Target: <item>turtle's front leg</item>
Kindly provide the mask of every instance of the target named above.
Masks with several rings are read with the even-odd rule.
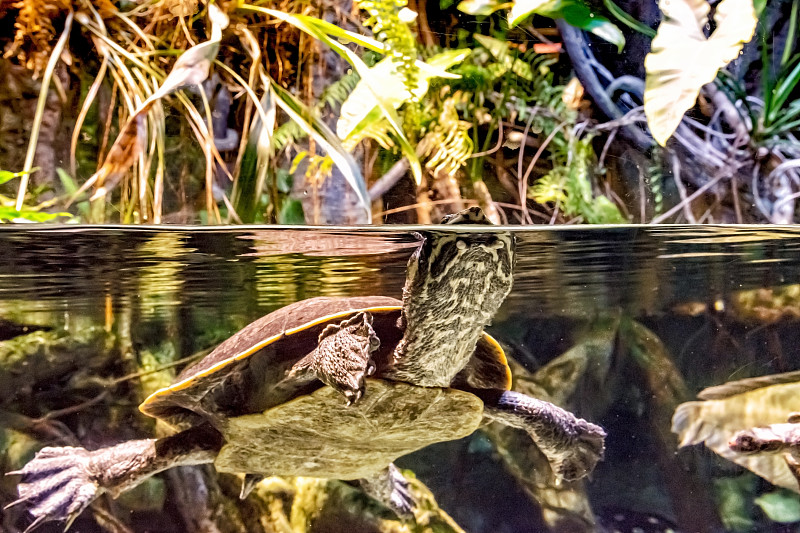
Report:
[[[330,324],[320,334],[317,347],[310,353],[293,366],[286,379],[300,379],[315,377],[343,394],[347,398],[348,406],[358,400],[363,395],[366,377],[374,373],[375,367],[370,355],[380,346],[380,341],[372,326],[373,316],[367,312],[361,312],[338,324]]]
[[[603,456],[606,433],[601,427],[578,417],[554,404],[511,391],[482,391],[478,393],[484,401],[486,415],[490,419],[528,432],[541,451],[545,454],[555,473],[561,478],[568,481],[576,480],[586,476],[592,472],[596,464]]]
[[[23,476],[18,485],[19,499],[8,506],[25,504],[35,521],[25,531],[31,531],[43,522],[54,520],[67,522],[67,526],[95,499],[105,491],[115,497],[160,471],[176,466],[207,463],[213,461],[222,443],[220,434],[207,426],[193,428],[173,436],[161,439],[147,439],[124,442],[114,446],[91,451],[78,447],[47,447],[38,452],[35,457],[20,470],[7,474]]]

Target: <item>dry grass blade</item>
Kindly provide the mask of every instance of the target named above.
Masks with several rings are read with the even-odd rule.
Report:
[[[125,81],[127,87],[143,101],[135,110],[124,125],[101,167],[90,179],[86,181],[70,199],[69,204],[91,187],[96,189],[90,200],[94,201],[103,198],[118,185],[123,176],[141,154],[147,140],[146,116],[156,102],[165,96],[186,86],[202,84],[207,78],[212,64],[218,51],[223,29],[228,23],[228,18],[215,4],[208,6],[212,27],[211,39],[187,50],[178,58],[169,74],[158,89],[145,99],[142,87],[148,88],[149,81],[145,73],[156,74],[155,70],[136,59],[133,68],[126,68],[120,56],[133,61],[134,56],[114,45],[98,30],[93,30],[96,35],[110,46],[113,61]],[[208,165],[207,178],[209,213],[215,212],[211,192],[210,174],[215,153],[211,135],[207,127],[200,127],[199,131]],[[138,198],[140,213],[145,214],[146,210],[148,164],[141,160],[138,187]],[[156,188],[159,196],[163,189],[163,116],[162,112],[161,128],[155,127],[160,130],[161,143],[155,141],[160,162],[157,174],[162,176],[161,180],[157,180]],[[160,219],[160,201],[155,208],[155,218]],[[122,84],[118,76],[112,71],[118,83]],[[122,94],[128,97],[129,91],[123,90]],[[194,118],[196,122],[203,123],[202,119]],[[193,108],[189,103],[190,116]],[[189,100],[181,100],[187,105]]]
[[[32,167],[42,121],[45,106],[50,83],[54,70],[68,39],[73,21],[74,13],[70,10],[65,21],[64,29],[56,45],[53,49],[42,79],[40,93],[38,99],[26,157],[23,167],[21,180],[16,201],[15,209],[18,211],[22,210],[23,204]]]

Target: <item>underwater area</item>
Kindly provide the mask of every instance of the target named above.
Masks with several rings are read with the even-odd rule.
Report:
[[[211,466],[180,467],[157,475],[117,499],[104,495],[74,521],[71,531],[282,531],[466,531],[472,533],[567,531],[783,532],[800,530],[800,503],[794,490],[775,485],[700,445],[677,447],[683,436],[672,432],[674,411],[706,388],[746,378],[784,373],[800,368],[797,321],[800,317],[800,228],[754,226],[601,226],[595,227],[501,228],[514,234],[518,246],[513,288],[487,330],[504,348],[514,376],[513,389],[560,405],[607,430],[605,457],[587,480],[555,483],[546,460],[522,431],[490,423],[464,439],[433,445],[398,460],[398,467],[426,485],[427,519],[404,523],[347,483],[311,479],[267,478],[244,500],[238,500],[239,480],[232,474],[215,474]],[[455,231],[443,226],[344,229],[283,227],[195,228],[39,226],[0,228],[0,466],[4,473],[20,469],[44,445],[81,445],[93,449],[127,440],[168,434],[167,427],[139,413],[136,406],[152,392],[170,384],[178,372],[250,322],[282,306],[313,296],[401,296],[408,259],[423,233]],[[792,400],[776,405],[755,393],[743,402],[720,403],[706,418],[709,444],[716,434],[781,422],[800,407],[799,389]],[[3,510],[0,531],[22,531],[32,522],[21,505]],[[16,499],[16,476],[0,477],[0,503],[4,506]],[[39,531],[62,531],[63,524],[47,523]],[[702,418],[700,408],[686,412]]]

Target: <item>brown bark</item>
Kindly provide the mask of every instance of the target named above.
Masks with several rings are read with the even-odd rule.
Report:
[[[16,65],[10,60],[0,58],[0,170],[16,171],[22,170],[34,120],[35,110],[41,86],[41,79],[33,79],[33,72],[22,66]],[[69,135],[63,134],[62,119],[67,102],[63,102],[55,88],[51,87],[48,93],[34,159],[34,166],[40,169],[31,175],[31,188],[38,186],[56,186],[56,169],[66,158]],[[63,87],[69,87],[69,77],[66,66],[59,62],[54,74],[54,83],[58,83]],[[42,195],[40,199],[46,199],[46,195]]]

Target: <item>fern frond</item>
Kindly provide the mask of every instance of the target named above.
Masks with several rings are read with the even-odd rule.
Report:
[[[468,133],[473,123],[460,120],[456,109],[457,97],[450,97],[442,102],[442,110],[431,130],[423,137],[418,146],[418,153],[427,158],[425,166],[433,171],[434,175],[442,173],[452,174],[465,164],[466,160],[473,153],[473,143]]]
[[[369,14],[363,25],[370,28],[378,40],[386,44],[388,53],[399,72],[403,75],[404,83],[408,91],[413,94],[417,86],[419,70],[416,64],[418,55],[415,37],[408,25],[401,17],[400,13],[407,4],[407,0],[358,0],[358,6]]]

